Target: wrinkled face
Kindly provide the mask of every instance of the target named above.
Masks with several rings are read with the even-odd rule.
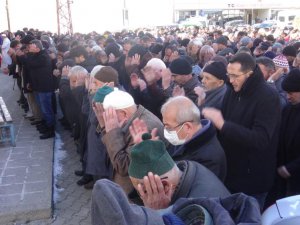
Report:
[[[98,80],[94,78],[91,78],[91,82],[90,80],[91,85],[90,89],[91,93],[96,93],[96,92],[99,88],[103,87],[103,86],[105,83]]]
[[[227,67],[227,72],[228,78],[233,87],[235,92],[239,92],[242,88],[243,85],[249,76],[251,72],[252,71],[250,71],[246,73],[241,71],[241,64],[239,63],[229,63]]]
[[[71,90],[72,89],[76,87],[77,77],[75,76],[71,76],[69,77],[70,85]]]
[[[172,74],[172,79],[175,83],[179,85],[183,85],[186,81],[185,80],[185,76],[183,75]]]
[[[187,135],[185,127],[185,123],[180,124],[176,121],[176,117],[177,111],[175,107],[169,106],[163,113],[162,115],[164,128],[168,130],[169,131],[176,131],[177,134],[179,139],[184,139],[188,136]]]
[[[203,75],[202,82],[204,86],[207,91],[213,90],[219,87],[224,83],[223,80],[220,80],[211,74],[206,72],[202,72],[204,73],[201,75]]]
[[[202,62],[205,63],[209,61],[215,56],[214,52],[208,51],[209,52],[205,52],[201,55],[200,56],[199,58],[204,61]]]
[[[293,105],[295,105],[300,104],[300,92],[287,92],[287,98],[289,102]]]

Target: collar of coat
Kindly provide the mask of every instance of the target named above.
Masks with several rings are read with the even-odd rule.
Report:
[[[216,135],[216,131],[210,120],[204,119],[202,119],[201,122],[202,128],[194,134],[194,136],[188,141],[182,145],[177,148],[175,146],[175,150],[173,155],[174,156],[172,157],[181,155],[186,151],[190,152],[197,151],[203,146],[208,143],[209,140]]]
[[[245,81],[240,91],[239,92],[235,92],[233,89],[233,87],[229,82],[228,86],[229,86],[231,91],[232,91],[239,97],[243,97],[252,95],[257,89],[257,87],[260,83],[264,83],[265,81],[262,73],[258,66],[256,65],[255,69],[253,70],[253,74]]]

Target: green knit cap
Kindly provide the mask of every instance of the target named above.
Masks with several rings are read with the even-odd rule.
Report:
[[[142,137],[143,141],[132,148],[131,153],[131,161],[128,170],[129,176],[139,179],[143,179],[143,177],[148,175],[148,172],[153,172],[151,173],[156,174],[159,176],[164,174],[169,171],[174,167],[175,163],[174,161],[166,150],[165,144],[159,140],[150,140],[152,135],[145,133]]]
[[[104,86],[100,88],[99,88],[95,94],[93,100],[95,101],[93,102],[98,102],[103,103],[105,96],[112,92],[113,92],[113,88],[112,88],[108,86]]]

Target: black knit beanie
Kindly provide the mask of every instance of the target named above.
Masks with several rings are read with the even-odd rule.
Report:
[[[297,53],[297,49],[293,46],[289,45],[291,46],[287,46],[283,49],[282,54],[286,56],[289,56],[296,57]]]
[[[173,74],[180,75],[188,75],[192,73],[192,65],[185,59],[181,57],[180,57],[171,62],[169,68]]]
[[[282,83],[282,89],[287,92],[300,92],[300,70],[298,69],[292,69],[285,78]]]
[[[214,76],[220,80],[222,80],[226,81],[227,77],[226,75],[227,71],[225,65],[221,62],[213,62],[208,65],[204,67],[203,72],[206,72]]]

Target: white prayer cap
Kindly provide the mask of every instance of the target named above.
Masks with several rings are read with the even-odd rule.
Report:
[[[97,72],[100,71],[101,68],[105,66],[100,65],[96,65],[98,66],[95,66],[92,70],[90,74],[91,77],[94,77]]]
[[[164,62],[160,59],[156,58],[151,58],[153,59],[150,59],[146,65],[146,67],[150,67],[154,69],[166,69],[166,66]]]
[[[128,93],[124,91],[119,90],[115,90],[107,95],[104,99],[103,104],[104,109],[111,107],[117,110],[120,109],[125,109],[135,105],[135,103],[133,97]]]

